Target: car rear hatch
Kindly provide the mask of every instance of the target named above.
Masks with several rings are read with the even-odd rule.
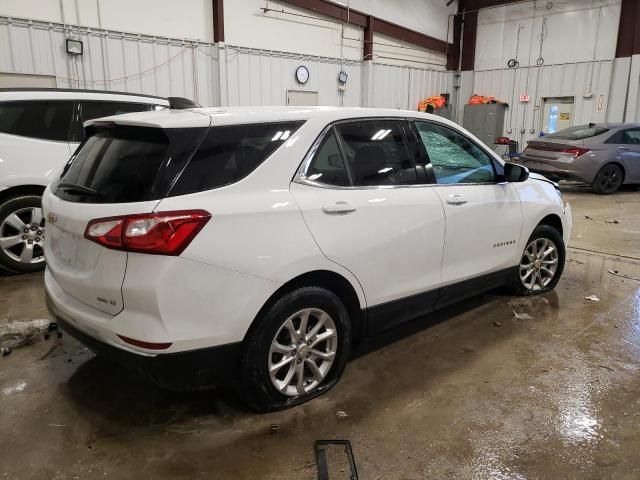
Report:
[[[125,120],[123,124],[111,122],[95,123],[87,129],[88,137],[73,155],[60,176],[51,186],[51,193],[44,197],[43,206],[47,223],[45,237],[45,253],[49,272],[65,293],[85,304],[108,314],[117,315],[123,308],[122,286],[127,266],[127,252],[120,249],[108,248],[86,235],[88,226],[93,220],[152,213],[167,192],[206,131],[207,127],[163,128],[127,124]]]
[[[560,160],[577,156],[576,154],[581,154],[584,141],[580,140],[576,141],[570,140],[556,140],[550,139],[548,140],[539,140],[529,141],[527,146],[523,153],[523,157],[533,160],[542,161],[547,161]]]

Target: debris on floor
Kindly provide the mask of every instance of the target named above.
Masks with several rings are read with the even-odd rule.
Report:
[[[502,325],[502,323],[498,321],[495,321],[492,323],[494,327],[501,327]]]
[[[27,382],[20,380],[13,385],[3,388],[0,392],[0,396],[4,396],[2,397],[14,395],[20,393],[25,390],[27,386]]]
[[[277,434],[279,429],[278,425],[276,424],[271,424],[269,430],[270,434],[273,435]]]
[[[640,278],[638,277],[634,277],[624,274],[620,273],[618,270],[608,269],[608,273],[624,278],[636,281],[640,281]]]
[[[588,220],[592,220],[593,218],[587,215],[585,215],[585,219]]]
[[[574,263],[583,265],[585,262],[572,258],[569,258],[568,261],[570,263]]]
[[[11,349],[20,347],[31,343],[39,336],[43,336],[49,331],[49,327],[51,323],[49,319],[35,319],[27,321],[12,321],[0,326],[0,348],[3,348],[2,354],[7,356],[4,349]]]
[[[344,411],[338,411],[337,413],[337,417],[340,418],[344,418],[348,417],[348,414]]]
[[[585,297],[583,297],[587,300],[595,302],[599,302],[601,300],[595,295],[590,295]]]
[[[513,309],[513,313],[516,319],[523,320],[532,320],[535,318],[532,316],[527,313],[519,313],[514,310]]]
[[[612,224],[617,224],[621,223],[617,220],[615,219],[613,220],[605,220],[605,223]]]

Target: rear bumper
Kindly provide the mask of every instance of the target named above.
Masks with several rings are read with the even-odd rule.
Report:
[[[542,160],[525,156],[521,156],[519,162],[522,165],[526,167],[532,172],[541,174],[552,180],[569,180],[590,183],[593,181],[592,175],[579,168],[576,168],[575,164],[564,161]]]
[[[241,346],[240,342],[208,348],[172,353],[160,354],[153,356],[140,354],[120,348],[101,340],[82,330],[80,325],[71,319],[62,318],[50,296],[47,292],[46,299],[48,309],[62,330],[66,332],[95,353],[113,360],[147,378],[161,387],[170,390],[197,390],[219,386],[231,385],[239,361]]]

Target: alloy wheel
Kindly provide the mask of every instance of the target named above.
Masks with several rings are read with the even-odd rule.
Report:
[[[0,225],[0,247],[6,256],[17,262],[28,264],[36,264],[44,261],[44,249],[43,251],[45,228],[45,221],[43,217],[41,208],[36,207],[20,208],[7,216]]]
[[[622,181],[622,174],[619,167],[615,165],[608,165],[603,168],[598,177],[596,181],[601,190],[604,192],[610,193],[615,191],[619,188]]]
[[[330,371],[336,356],[338,345],[338,335],[334,321],[328,313],[320,309],[314,308],[306,308],[292,315],[285,320],[274,337],[271,344],[268,357],[268,370],[271,382],[277,391],[287,396],[297,396],[310,392],[320,385]]]
[[[547,287],[552,281],[557,271],[559,259],[559,255],[557,247],[554,242],[546,238],[537,238],[530,242],[524,250],[519,269],[520,278],[525,288],[531,291],[540,291]]]

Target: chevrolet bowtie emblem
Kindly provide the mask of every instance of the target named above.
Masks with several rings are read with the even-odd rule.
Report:
[[[49,223],[54,224],[57,222],[58,218],[56,215],[51,212],[50,211],[47,215],[47,220]]]

